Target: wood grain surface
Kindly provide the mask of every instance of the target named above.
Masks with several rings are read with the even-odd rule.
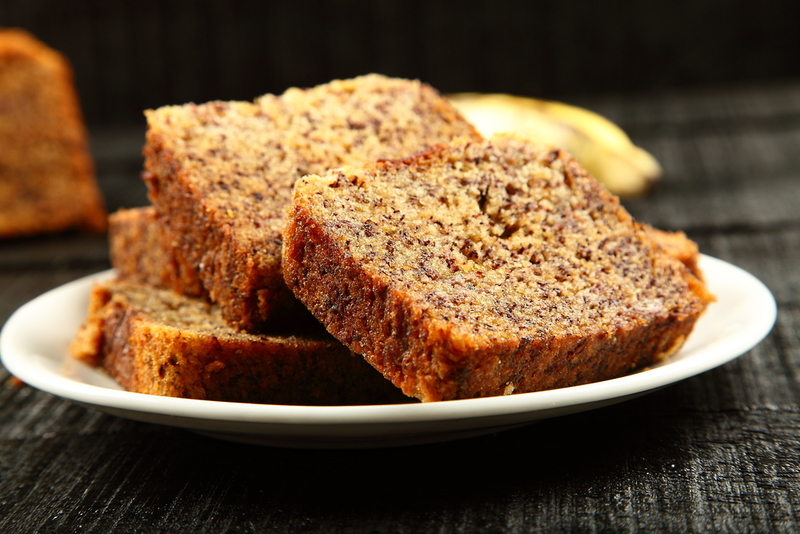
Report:
[[[768,285],[779,303],[778,324],[764,342],[734,362],[633,401],[483,437],[423,446],[353,451],[310,451],[247,446],[207,438],[185,431],[115,418],[16,383],[0,370],[0,532],[439,532],[792,532],[800,530],[800,158],[800,83],[725,87],[633,97],[607,97],[577,101],[612,118],[661,161],[666,173],[658,189],[644,198],[623,201],[639,219],[667,229],[682,229],[699,242],[702,251],[746,269]],[[24,302],[65,282],[108,267],[106,239],[74,233],[0,242],[0,325]],[[139,176],[142,130],[94,130],[93,142],[101,183],[111,209],[147,202]]]

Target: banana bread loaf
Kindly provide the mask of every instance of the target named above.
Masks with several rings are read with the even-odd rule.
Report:
[[[217,307],[200,300],[143,285],[116,280],[95,285],[91,295],[89,316],[72,343],[71,355],[87,363],[104,368],[121,386],[130,391],[157,395],[210,400],[286,404],[330,405],[408,402],[408,398],[364,361],[330,336],[321,328],[280,335],[260,336],[236,332],[225,324]]]
[[[295,186],[284,235],[283,269],[287,285],[334,336],[360,355],[407,394],[426,401],[479,397],[562,387],[617,377],[670,356],[679,349],[711,298],[701,281],[680,261],[655,244],[612,195],[563,151],[512,137],[500,136],[484,142],[464,138],[405,159],[377,162],[361,168],[348,167],[302,178]]]
[[[0,29],[0,238],[54,232],[77,228],[100,232],[106,229],[106,215],[101,194],[97,186],[88,147],[87,134],[80,109],[69,63],[61,54],[51,49],[26,32],[14,29]]]
[[[347,164],[354,165],[381,158],[403,157],[431,145],[464,135],[480,138],[473,128],[430,86],[417,82],[370,75],[350,80],[336,81],[309,90],[289,89],[282,96],[266,95],[253,102],[213,102],[201,105],[170,106],[147,112],[148,126],[144,175],[151,200],[164,220],[166,233],[184,262],[194,267],[214,303],[218,302],[227,321],[239,329],[256,333],[293,319],[293,311],[301,308],[283,282],[281,270],[281,235],[292,186],[299,177]]]

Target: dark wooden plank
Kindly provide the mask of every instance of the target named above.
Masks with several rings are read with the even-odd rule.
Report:
[[[746,270],[758,278],[768,286],[780,305],[797,305],[800,301],[800,274],[797,269],[798,253],[800,249],[800,229],[795,225],[774,230],[757,232],[744,231],[721,234],[700,234],[694,236],[703,251],[711,255],[730,262]]]
[[[64,284],[90,274],[101,271],[109,267],[107,262],[95,264],[91,267],[78,267],[73,269],[55,270],[36,270],[26,273],[0,273],[0,322],[4,323],[12,313],[22,305],[45,292]]]
[[[46,235],[14,239],[0,240],[0,271],[5,273],[22,272],[33,270],[47,270],[52,271],[65,270],[81,266],[89,267],[108,264],[108,245],[106,235],[81,234],[76,232],[68,232],[63,234],[53,235]]]
[[[797,79],[787,78],[756,83],[741,81],[732,84],[703,86],[678,90],[668,88],[658,91],[634,94],[615,94],[578,95],[573,99],[574,103],[590,108],[620,124],[633,138],[641,139],[673,136],[677,133],[686,134],[717,132],[732,126],[739,130],[759,128],[763,129],[796,126],[800,110],[800,97]]]
[[[550,421],[496,435],[445,444],[383,450],[351,451],[300,451],[249,447],[203,438],[190,433],[76,413],[79,409],[53,410],[52,401],[42,400],[42,419],[67,418],[70,433],[53,433],[45,423],[17,439],[0,439],[0,455],[6,470],[2,501],[16,503],[0,521],[0,528],[36,531],[80,524],[91,531],[130,530],[217,531],[248,526],[284,532],[339,532],[368,530],[409,532],[529,530],[556,526],[564,530],[599,531],[675,530],[756,531],[775,527],[796,528],[800,502],[797,489],[800,465],[797,410],[702,407],[687,401],[711,389],[708,400],[732,395],[728,370],[719,370],[625,405]]]

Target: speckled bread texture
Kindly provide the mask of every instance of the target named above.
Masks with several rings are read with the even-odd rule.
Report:
[[[325,405],[388,403],[411,401],[364,361],[330,336],[322,329],[283,335],[260,336],[237,332],[225,324],[217,307],[198,299],[182,296],[170,291],[116,280],[96,284],[92,290],[89,316],[71,345],[71,355],[91,365],[103,367],[121,386],[130,391],[156,395],[208,400],[263,403]]]
[[[124,280],[171,290],[183,295],[209,300],[196,269],[185,261],[184,256],[177,252],[177,245],[165,230],[162,219],[153,206],[119,210],[109,216],[109,240],[111,264],[116,269],[118,277]],[[277,330],[284,331],[288,328],[303,327],[318,321],[298,302],[294,300],[295,307]]]
[[[111,263],[120,278],[156,287],[170,289],[189,296],[205,297],[206,293],[196,271],[182,260],[180,255],[175,254],[175,246],[166,236],[156,210],[151,206],[126,209],[121,209],[109,216],[109,238]],[[698,264],[699,252],[697,245],[682,232],[669,232],[644,225],[647,236],[666,251],[680,260],[695,274],[701,278],[702,274]]]
[[[677,351],[712,297],[684,264],[648,238],[645,231],[604,188],[563,151],[502,135],[484,143],[463,139],[407,159],[374,163],[363,168],[345,168],[303,178],[296,183],[284,237],[283,265],[287,284],[334,336],[355,351],[409,395],[427,401],[480,397],[564,387],[616,377],[663,359]]]
[[[147,206],[130,209],[121,209],[109,215],[109,244],[111,265],[116,269],[118,276],[127,280],[156,287],[169,289],[188,296],[205,297],[206,294],[197,272],[191,265],[187,265],[176,251],[177,246],[166,234],[159,216],[154,207]]]
[[[93,166],[88,147],[87,135],[75,89],[70,65],[64,57],[22,30],[0,29],[0,238],[54,232],[77,228],[100,232],[106,229],[106,217],[102,197],[96,183]]]
[[[479,138],[473,127],[430,87],[418,82],[370,75],[349,80],[337,81],[308,90],[290,89],[280,96],[266,95],[253,102],[213,102],[201,105],[170,106],[147,112],[148,126],[144,174],[152,203],[163,216],[165,227],[186,262],[195,267],[212,300],[220,304],[226,320],[241,330],[257,332],[289,318],[301,308],[284,284],[281,269],[281,244],[285,215],[294,182],[306,173],[319,173],[341,165],[359,165],[376,159],[403,157],[463,134]]]

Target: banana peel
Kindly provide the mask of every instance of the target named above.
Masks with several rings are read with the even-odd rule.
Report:
[[[625,197],[642,195],[661,178],[662,168],[656,159],[642,148],[635,146],[625,132],[612,122],[589,110],[558,102],[501,94],[460,93],[446,96],[453,104],[476,128],[485,138],[499,132],[515,133],[564,148],[613,193]]]

